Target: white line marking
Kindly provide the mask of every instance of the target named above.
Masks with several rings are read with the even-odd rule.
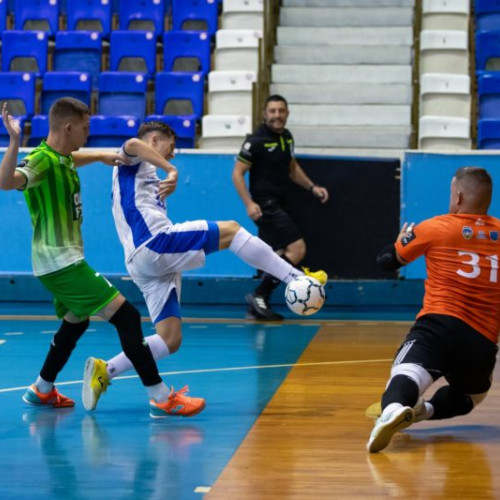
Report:
[[[194,492],[197,493],[208,493],[211,489],[211,487],[199,486],[195,488]]]
[[[9,336],[17,336],[22,335],[25,333],[23,332],[5,332],[4,335]]]
[[[90,332],[95,332],[98,330],[94,328],[89,328],[85,331]]]
[[[194,329],[205,329],[209,327],[206,325],[189,325],[189,328]]]
[[[42,330],[41,333],[44,334],[53,334],[58,332],[55,330]]]
[[[245,325],[234,324],[234,325],[229,324],[225,326],[227,327],[225,328],[244,328],[247,326]]]
[[[296,367],[296,368],[312,366],[332,365],[344,365],[389,362],[393,362],[392,358],[387,359],[358,360],[346,361],[330,361],[322,362],[296,363],[269,365],[262,365],[235,367],[204,369],[166,372],[161,372],[160,376],[184,375],[188,374],[211,373],[230,372],[250,370],[270,369],[290,367]],[[24,390],[28,388],[28,386],[19,386],[10,388],[0,389],[0,393],[12,392],[20,390]],[[76,381],[58,382],[57,386],[82,384],[83,380],[74,380]],[[127,380],[140,378],[136,375],[130,375],[128,376],[121,376],[113,378],[113,380]]]
[[[0,345],[4,344],[6,341],[7,340],[0,340]]]

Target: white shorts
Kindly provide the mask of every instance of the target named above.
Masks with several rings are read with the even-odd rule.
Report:
[[[216,223],[203,220],[197,220],[169,226],[136,252],[132,259],[127,264],[127,269],[134,282],[140,289],[143,294],[151,318],[154,324],[171,316],[180,318],[180,307],[179,303],[180,295],[181,271],[202,267],[205,263],[205,255],[218,250],[219,240],[219,230]]]

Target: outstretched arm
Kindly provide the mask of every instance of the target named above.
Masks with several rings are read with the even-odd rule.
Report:
[[[236,189],[246,208],[248,216],[253,220],[258,220],[262,216],[262,212],[260,206],[252,200],[251,196],[247,188],[244,175],[250,170],[251,166],[239,160],[237,160],[233,170],[232,179]]]
[[[9,134],[10,140],[9,145],[2,160],[0,167],[0,189],[7,190],[19,189],[26,184],[26,179],[21,173],[16,171],[17,160],[20,142],[20,136],[21,132],[19,122],[12,117],[8,112],[7,103],[4,103],[2,109],[2,116],[4,125]]]
[[[376,259],[377,264],[383,269],[387,271],[393,271],[398,269],[403,266],[409,263],[399,255],[394,244],[390,244],[380,252]],[[412,238],[413,234],[414,223],[409,224],[405,222],[398,236],[396,241],[399,242],[403,240],[403,238]]]
[[[110,166],[114,166],[122,164],[129,164],[130,160],[124,155],[118,153],[98,151],[94,152],[85,151],[87,152],[76,152],[72,153],[73,158],[75,167],[79,167],[84,166],[91,163],[100,162]]]
[[[329,198],[329,194],[326,188],[315,184],[309,178],[305,173],[298,163],[294,156],[292,158],[290,164],[290,177],[295,183],[304,188],[311,191],[313,195],[319,199],[321,203],[325,203]]]

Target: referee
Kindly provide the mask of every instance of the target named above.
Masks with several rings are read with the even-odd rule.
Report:
[[[258,227],[259,236],[280,255],[294,266],[302,261],[306,253],[306,243],[287,209],[292,181],[310,192],[323,204],[330,198],[327,189],[317,185],[308,177],[298,163],[294,155],[294,141],[291,133],[285,127],[289,113],[287,101],[281,95],[271,95],[265,101],[263,122],[254,133],[246,137],[235,164],[232,177],[237,191],[246,207],[248,215]],[[284,318],[269,307],[270,296],[280,282],[268,273],[264,273],[261,282],[253,292],[245,297],[249,305],[248,318],[272,321],[280,321]],[[247,189],[244,175],[249,171],[249,189]]]

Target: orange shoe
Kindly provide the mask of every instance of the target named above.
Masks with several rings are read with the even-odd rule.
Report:
[[[59,393],[55,387],[48,393],[40,393],[34,384],[32,384],[22,397],[25,402],[31,405],[40,406],[51,406],[54,408],[62,408],[73,407],[75,403],[73,400]]]
[[[202,398],[194,398],[183,395],[189,390],[187,385],[175,393],[173,387],[171,387],[171,391],[166,402],[162,403],[158,403],[153,399],[150,400],[150,416],[153,418],[163,418],[169,416],[179,416],[188,417],[193,416],[201,412],[205,407],[205,400]]]

